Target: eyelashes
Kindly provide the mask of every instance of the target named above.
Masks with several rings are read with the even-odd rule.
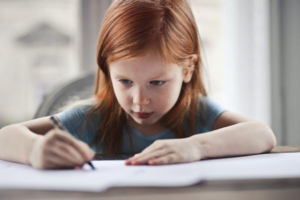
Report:
[[[132,82],[132,81],[124,79],[120,79],[119,81],[124,84],[127,85],[131,84]]]
[[[150,81],[150,84],[157,86],[163,85],[166,81],[162,81],[156,80],[154,81]],[[119,81],[125,85],[131,85],[133,82],[129,80],[125,79],[120,79]]]
[[[152,83],[154,85],[161,85],[165,83],[165,81],[161,81],[155,80],[157,81],[153,81],[149,82]]]

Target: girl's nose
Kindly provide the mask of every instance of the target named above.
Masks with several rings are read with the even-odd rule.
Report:
[[[150,103],[150,99],[140,91],[141,92],[137,92],[137,93],[133,98],[133,103],[137,105],[148,105]]]

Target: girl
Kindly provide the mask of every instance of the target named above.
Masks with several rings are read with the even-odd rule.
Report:
[[[101,153],[107,153],[136,154],[126,161],[126,165],[136,165],[145,164],[156,165],[197,161],[208,158],[254,154],[270,151],[276,145],[276,140],[272,131],[266,124],[225,110],[207,97],[202,78],[202,69],[197,28],[192,12],[186,0],[118,0],[111,4],[104,18],[99,36],[97,51],[97,57],[98,69],[94,96],[83,103],[71,107],[56,115],[74,137],[69,136],[60,131],[53,128],[49,116],[5,127],[0,130],[0,158],[5,160],[19,162],[31,165],[36,168],[66,168],[79,166],[93,158],[94,152]]]

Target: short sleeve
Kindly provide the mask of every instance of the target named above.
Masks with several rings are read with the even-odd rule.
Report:
[[[213,125],[216,120],[222,113],[226,111],[226,109],[222,107],[222,106],[218,104],[210,98],[208,97],[201,97],[200,100],[200,105],[199,110],[203,112],[204,110],[204,115],[203,117],[203,113],[200,118],[201,121],[200,122],[202,126],[202,132],[207,132],[212,131],[213,127]]]
[[[88,115],[88,113],[93,107],[93,105],[89,104],[85,104],[83,105],[79,105],[72,107],[68,108],[65,110],[57,114],[55,114],[71,134],[76,138],[88,144],[89,144],[94,137],[95,136],[95,132],[100,120],[100,116],[99,115],[95,116],[94,115],[90,121],[89,120],[86,126],[84,126],[84,123]]]

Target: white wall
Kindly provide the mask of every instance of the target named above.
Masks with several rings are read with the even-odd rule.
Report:
[[[224,23],[223,50],[224,54],[223,81],[224,84],[223,91],[224,106],[235,112],[260,120],[271,125],[270,114],[270,87],[269,38],[269,0],[231,0],[229,1],[223,1],[224,5]]]

